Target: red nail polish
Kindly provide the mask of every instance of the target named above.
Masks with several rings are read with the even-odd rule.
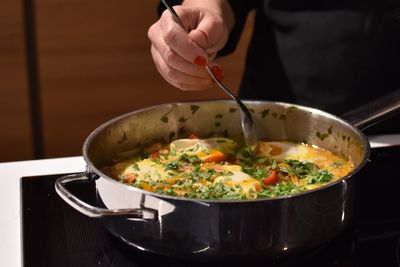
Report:
[[[217,76],[218,75],[223,76],[222,73],[221,67],[220,69],[218,66],[213,66],[211,69],[212,73]]]
[[[207,62],[206,58],[202,57],[203,56],[198,56],[194,61],[193,63],[201,67],[205,67],[207,64]]]
[[[215,74],[214,72],[214,74],[218,81],[222,82],[224,79],[224,77],[222,73]]]

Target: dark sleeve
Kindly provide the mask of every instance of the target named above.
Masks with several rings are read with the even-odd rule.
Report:
[[[260,1],[256,0],[228,0],[231,6],[234,13],[235,19],[235,24],[229,36],[228,41],[224,48],[218,52],[218,56],[223,56],[232,53],[235,49],[240,39],[249,11],[256,7]],[[167,0],[168,3],[173,6],[176,5],[180,5],[182,2],[182,0]],[[165,10],[165,6],[160,2],[158,6],[158,14],[160,15]]]
[[[236,48],[241,36],[243,29],[245,25],[248,14],[251,10],[255,8],[260,1],[252,0],[228,0],[231,6],[235,17],[235,24],[229,36],[228,41],[224,48],[218,52],[218,56],[223,56],[232,53]]]

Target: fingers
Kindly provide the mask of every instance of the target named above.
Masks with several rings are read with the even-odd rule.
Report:
[[[187,29],[182,29],[173,19],[170,13],[166,10],[162,15],[158,22],[152,25],[148,32],[148,36],[152,44],[151,51],[156,66],[163,78],[173,85],[183,90],[203,90],[212,87],[213,83],[204,67],[208,64],[219,80],[223,80],[223,75],[219,66],[212,62],[220,48],[222,48],[227,39],[221,19],[209,12],[200,9],[196,9],[176,7],[177,12]]]
[[[171,49],[171,47],[166,44],[164,40],[160,35],[156,33],[157,29],[150,29],[149,35],[159,36],[154,38],[153,39],[152,46],[158,53],[165,63],[170,67],[174,69],[187,74],[190,75],[205,78],[209,76],[203,66],[206,62],[205,58],[201,59],[198,57],[195,58],[193,63],[188,61],[181,57],[178,53]],[[202,60],[204,62],[198,62]]]
[[[176,69],[168,65],[158,51],[153,45],[151,51],[155,64],[159,72],[164,79],[171,84],[176,87],[182,90],[203,90],[211,88],[213,85],[211,78],[207,75],[203,76],[205,77],[194,76],[186,73]]]
[[[223,48],[223,47],[227,41],[228,37],[228,32],[222,20],[218,17],[211,16],[207,14],[203,14],[203,17],[197,27],[189,33],[189,38],[202,48],[206,49],[208,54],[216,54],[219,50]]]
[[[172,18],[168,11],[164,11],[160,19],[160,30],[165,44],[187,61],[194,63],[196,59],[200,57],[206,60],[201,63],[208,64],[207,57],[207,51],[190,39],[186,30],[181,28]],[[182,20],[184,25],[190,25],[194,23],[190,21],[189,9],[186,13],[184,10],[177,8],[177,12]]]

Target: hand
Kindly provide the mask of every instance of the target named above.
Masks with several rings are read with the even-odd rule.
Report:
[[[148,36],[152,44],[151,49],[152,57],[159,72],[165,80],[174,86],[182,90],[202,90],[210,88],[213,84],[211,79],[204,67],[208,64],[219,80],[223,80],[221,68],[213,61],[217,53],[227,42],[229,30],[222,17],[205,8],[195,7],[175,6],[174,8],[182,21],[186,29],[182,29],[174,20],[171,14],[166,10],[157,22],[151,26],[148,32]]]

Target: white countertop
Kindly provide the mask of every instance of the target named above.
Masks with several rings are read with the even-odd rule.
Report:
[[[86,167],[85,161],[80,157],[57,158],[51,159],[0,163],[0,203],[4,204],[1,212],[0,229],[0,235],[1,239],[0,246],[0,255],[2,266],[13,267],[22,267],[22,252],[21,225],[20,178],[24,176],[30,176],[54,174],[80,172],[85,171]],[[390,135],[370,137],[371,147],[378,147],[396,145],[400,145],[400,134],[395,135]]]
[[[22,261],[21,223],[20,198],[20,178],[24,176],[29,176],[64,173],[75,172],[82,172],[87,168],[83,157],[70,157],[68,158],[63,158],[39,160],[25,161],[5,163],[0,163],[0,203],[4,204],[1,212],[0,227],[0,237],[1,235],[0,250],[1,266],[14,267],[22,267]]]

